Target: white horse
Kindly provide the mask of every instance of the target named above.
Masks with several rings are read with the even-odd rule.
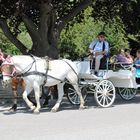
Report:
[[[13,56],[5,60],[5,61],[2,65],[1,72],[2,70],[3,78],[3,82],[7,84],[10,80],[14,73],[15,74],[21,74],[26,83],[25,91],[23,93],[23,98],[32,111],[33,109],[35,113],[39,113],[40,107],[40,97],[41,95],[40,90],[40,86],[44,84],[45,82],[45,86],[50,86],[57,85],[58,91],[58,99],[55,105],[52,109],[52,112],[56,112],[58,109],[62,100],[63,94],[64,96],[63,86],[67,79],[73,86],[80,98],[80,109],[84,108],[84,101],[79,88],[78,85],[78,70],[76,66],[72,61],[64,59],[62,60],[48,60],[36,57],[30,56],[26,56],[22,55],[20,56]],[[36,103],[37,103],[37,107],[36,107],[28,100],[27,95],[33,90],[34,90]]]

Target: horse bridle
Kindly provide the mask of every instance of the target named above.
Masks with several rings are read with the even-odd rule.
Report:
[[[0,67],[0,72],[3,73],[4,76],[7,76],[11,77],[15,72],[15,68],[12,69],[14,70],[10,73],[8,73],[4,71],[4,67],[7,66],[11,65],[13,67],[15,66],[10,63],[12,63],[11,60],[11,56],[9,55],[5,56],[1,51],[0,53],[0,61],[2,61],[2,63]],[[4,64],[3,65],[3,63],[4,63]]]
[[[11,56],[9,56],[5,58],[4,59],[3,55],[0,55],[0,60],[4,61],[3,62],[1,66],[0,65],[0,69],[3,74],[3,76],[14,77],[21,77],[27,74],[31,69],[33,65],[36,61],[33,57],[32,55],[33,61],[33,62],[26,67],[23,71],[24,72],[18,73],[17,71],[12,60]],[[11,73],[7,73],[4,68],[5,66],[9,67],[7,66],[13,67]],[[29,68],[28,69],[28,70],[25,69]]]

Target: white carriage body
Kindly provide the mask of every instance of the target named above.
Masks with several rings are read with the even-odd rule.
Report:
[[[118,65],[122,67],[118,69],[117,65],[113,65],[113,68],[104,70],[99,70],[98,76],[94,75],[94,70],[90,68],[90,60],[86,60],[82,61],[75,61],[76,64],[79,71],[79,85],[84,94],[84,98],[86,98],[86,94],[94,94],[95,101],[96,101],[99,106],[104,107],[108,107],[112,105],[115,99],[116,93],[118,92],[122,99],[127,100],[127,101],[132,99],[136,94],[137,92],[137,88],[140,87],[140,85],[137,85],[135,78],[135,68],[131,67],[130,64],[122,64],[125,66],[121,66],[123,65],[119,63],[120,64]],[[70,90],[68,93],[68,98],[72,104],[76,104],[80,102],[76,102],[77,100],[75,92],[70,88]]]
[[[115,87],[128,88],[137,88],[137,86],[135,78],[135,72],[130,70],[117,70],[119,71],[108,70],[104,77],[105,79],[109,79],[113,83]]]
[[[140,86],[136,84],[135,77],[135,69],[131,70],[127,70],[121,69],[117,71],[109,70],[100,70],[99,72],[99,76],[101,77],[98,77],[91,73],[94,73],[93,70],[91,72],[90,67],[90,61],[88,60],[84,61],[78,61],[74,62],[76,63],[79,70],[79,78],[82,78],[88,80],[97,80],[101,79],[102,76],[102,79],[107,79],[111,81],[114,85],[115,87],[130,88],[137,88]]]

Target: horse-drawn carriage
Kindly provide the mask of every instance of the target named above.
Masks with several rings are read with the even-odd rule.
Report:
[[[80,108],[84,108],[84,102],[80,91],[79,90],[80,86],[84,99],[86,99],[88,93],[94,94],[97,104],[102,107],[109,107],[114,103],[116,95],[116,91],[118,91],[122,98],[126,100],[130,100],[136,95],[137,89],[140,85],[137,85],[135,79],[135,69],[132,64],[115,63],[109,64],[108,62],[104,64],[106,64],[106,68],[99,70],[98,76],[94,75],[94,69],[91,60],[77,61],[73,62],[69,60],[55,60],[49,61],[45,58],[40,58],[32,56],[14,56],[7,59],[6,58],[1,67],[2,72],[3,76],[3,80],[4,84],[8,84],[13,74],[15,74],[24,78],[26,82],[26,87],[23,96],[24,99],[28,105],[35,113],[40,111],[40,100],[39,102],[40,95],[40,86],[45,84],[46,86],[50,86],[57,85],[58,89],[58,99],[55,105],[52,109],[52,111],[57,111],[59,107],[62,100],[63,94],[63,86],[69,100],[72,104],[80,104]],[[35,92],[35,97],[37,104],[37,108],[28,100],[27,96],[33,88]],[[59,66],[62,69],[58,69]],[[69,83],[65,82],[69,80]],[[22,61],[26,59],[27,61]],[[78,85],[79,82],[79,87]]]
[[[75,62],[80,72],[79,73],[79,85],[84,98],[85,100],[88,94],[94,94],[95,99],[98,105],[102,107],[107,107],[111,106],[114,102],[115,101],[116,93],[119,93],[122,99],[126,100],[130,100],[136,95],[138,87],[140,87],[140,85],[137,85],[136,81],[135,80],[135,69],[132,64],[124,63],[117,63],[115,62],[111,64],[107,63],[106,68],[104,69],[100,69],[99,72],[98,76],[94,75],[94,71],[91,66],[91,61],[87,59],[88,60],[81,61],[77,61]],[[71,85],[67,84],[66,83],[64,88],[68,98],[71,103],[75,105],[79,104],[79,98],[75,92]]]

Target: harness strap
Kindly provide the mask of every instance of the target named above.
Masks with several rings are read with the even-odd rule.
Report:
[[[47,82],[47,78],[49,67],[49,58],[47,57],[42,58],[45,59],[47,65],[46,74],[46,80]]]
[[[25,74],[29,72],[32,68],[35,62],[35,70],[36,68],[36,61],[33,55],[30,55],[33,60],[33,62],[25,68],[25,69],[29,66],[31,67],[25,72],[23,73]],[[23,71],[24,71],[24,70],[23,69]]]
[[[49,77],[57,80],[61,82],[62,83],[66,80],[63,81],[57,78],[50,75],[46,75]]]
[[[16,75],[20,77],[20,76],[25,77],[31,75],[37,75],[46,77],[47,80],[47,76],[48,77],[52,78],[61,82],[63,82],[63,81],[57,78],[47,74],[41,72],[33,71],[31,72],[30,72],[22,74]]]
[[[69,65],[69,66],[77,76],[78,78],[78,75],[71,65],[66,61],[64,59],[61,61],[63,61]]]
[[[30,55],[33,60],[33,61],[35,64],[35,69],[37,69],[36,63],[35,63],[36,61],[34,57],[34,55],[30,54]],[[32,66],[33,66],[33,65],[32,64]]]
[[[34,75],[45,76],[46,78],[46,74],[40,72],[34,71],[33,71],[26,73],[22,73],[21,76],[25,77],[30,75]]]

